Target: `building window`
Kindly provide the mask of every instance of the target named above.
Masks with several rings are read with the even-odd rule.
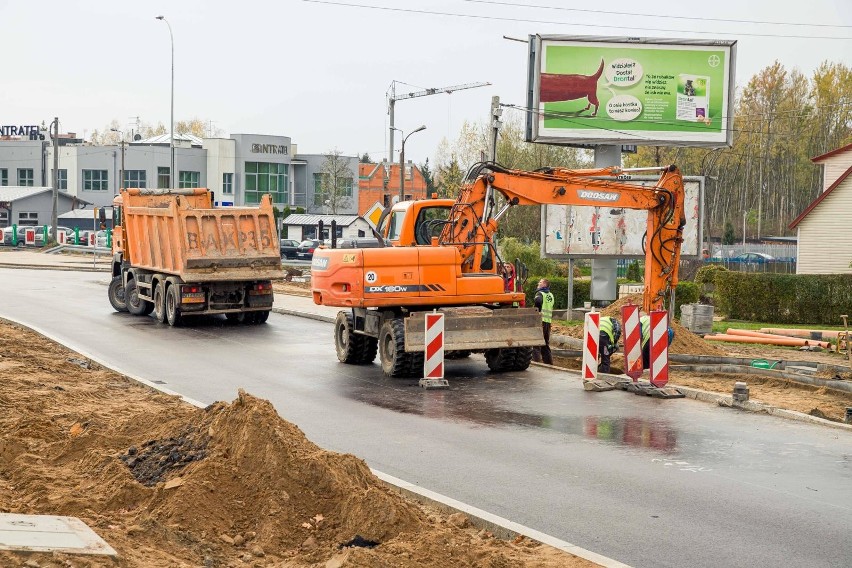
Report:
[[[83,169],[83,191],[106,191],[109,189],[108,184],[108,170],[89,170]]]
[[[9,222],[8,223],[9,215],[9,214],[7,210],[0,209],[0,228],[4,228],[8,226]]]
[[[196,171],[179,171],[179,188],[196,188],[200,187],[200,172]]]
[[[328,199],[327,194],[327,190],[333,189],[330,182],[329,175],[325,173],[314,173],[314,205],[320,206]],[[339,195],[343,197],[352,197],[353,187],[353,177],[347,177],[343,178],[339,177],[336,179]]]
[[[24,226],[36,226],[38,223],[38,213],[34,212],[18,212],[18,224]]]
[[[170,176],[170,168],[166,167],[158,167],[157,170],[158,174],[157,181],[157,189],[166,189],[170,188],[171,183]]]
[[[223,178],[222,182],[223,194],[232,195],[233,193],[233,173],[223,173]]]
[[[124,177],[123,188],[147,188],[147,176],[145,170],[124,170]]]
[[[285,205],[289,203],[289,193],[288,164],[256,162],[245,162],[245,193],[244,200],[246,204],[259,204],[262,194],[271,194],[273,203]]]
[[[20,168],[17,170],[18,178],[18,186],[34,186],[34,170],[31,168]]]
[[[9,185],[8,174],[8,170],[7,168],[4,168],[0,169],[0,186],[7,186]]]
[[[58,189],[64,191],[68,191],[68,184],[67,169],[58,169]],[[50,177],[51,186],[53,182],[53,171],[51,168],[50,174],[51,178]]]

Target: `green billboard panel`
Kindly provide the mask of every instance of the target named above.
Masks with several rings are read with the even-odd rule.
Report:
[[[717,41],[549,36],[531,36],[527,133],[527,141],[563,144],[685,145],[715,147],[730,146],[732,141],[733,79],[736,41]]]

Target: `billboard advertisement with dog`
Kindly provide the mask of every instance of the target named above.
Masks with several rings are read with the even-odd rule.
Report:
[[[732,142],[732,111],[736,41],[721,41],[575,37],[563,36],[531,36],[528,99],[527,141],[560,144],[604,144],[730,146]]]

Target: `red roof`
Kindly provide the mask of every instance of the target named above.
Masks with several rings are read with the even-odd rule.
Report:
[[[813,163],[817,163],[826,159],[845,152],[852,149],[852,143],[836,149],[824,154],[818,156],[811,159]]]
[[[789,225],[790,230],[794,228],[820,203],[852,173],[852,167],[850,167],[828,188],[824,191]],[[823,155],[828,156],[829,154]]]

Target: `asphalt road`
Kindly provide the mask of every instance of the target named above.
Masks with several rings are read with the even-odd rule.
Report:
[[[424,391],[412,380],[384,379],[378,366],[358,367],[340,365],[335,359],[331,324],[274,314],[264,326],[230,325],[222,318],[207,318],[194,327],[174,328],[111,310],[106,297],[105,274],[0,269],[0,313],[50,332],[70,347],[84,350],[128,373],[163,382],[164,386],[200,401],[233,400],[239,387],[273,402],[281,415],[299,426],[312,441],[327,449],[355,454],[376,469],[636,567],[774,567],[781,566],[838,567],[852,564],[852,437],[849,432],[728,409],[689,400],[658,400],[622,392],[586,393],[576,376],[535,367],[515,375],[490,375],[481,356],[446,363],[450,390]]]

